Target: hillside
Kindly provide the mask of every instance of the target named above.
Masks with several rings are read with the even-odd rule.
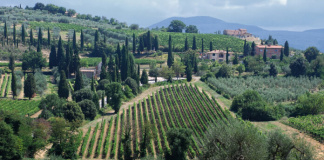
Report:
[[[278,40],[279,44],[283,44],[287,40],[289,43],[290,47],[303,50],[310,46],[315,46],[324,53],[324,46],[322,45],[324,42],[324,29],[309,30],[301,32],[285,31],[277,31],[265,30],[257,26],[226,22],[216,18],[205,16],[199,16],[197,17],[190,17],[186,18],[182,17],[172,17],[152,25],[148,28],[163,27],[161,26],[167,27],[172,20],[179,20],[183,21],[187,25],[196,25],[200,33],[213,33],[217,31],[222,31],[226,29],[233,29],[244,28],[248,30],[248,32],[262,39],[266,39],[270,35]]]

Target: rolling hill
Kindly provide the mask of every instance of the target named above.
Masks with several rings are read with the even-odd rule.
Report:
[[[324,52],[324,29],[319,29],[309,30],[301,32],[289,31],[282,31],[266,30],[256,26],[233,23],[226,22],[216,18],[205,16],[199,16],[195,17],[186,17],[188,18],[180,17],[172,17],[152,25],[148,28],[163,27],[161,26],[167,27],[172,20],[179,20],[183,21],[187,25],[196,25],[200,33],[213,33],[217,31],[222,31],[226,29],[233,29],[244,28],[248,30],[248,32],[262,39],[268,38],[269,34],[270,35],[278,40],[279,44],[283,44],[287,40],[290,46],[297,49],[304,50],[310,46],[314,46],[318,48],[322,52]]]

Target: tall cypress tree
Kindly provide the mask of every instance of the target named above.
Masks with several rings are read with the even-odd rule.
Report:
[[[190,63],[188,63],[186,70],[186,74],[187,82],[190,82],[192,79],[192,68]]]
[[[129,59],[128,52],[125,46],[123,44],[122,50],[122,54],[121,65],[122,63],[121,68],[121,79],[122,81],[126,80],[129,74],[129,62],[128,57]]]
[[[267,57],[266,48],[265,46],[263,57],[263,61],[266,62],[267,61]]]
[[[7,24],[5,21],[4,28],[4,37],[7,38],[8,38]]]
[[[234,57],[233,62],[234,66],[236,64],[238,64],[238,56],[235,52],[235,57]]]
[[[133,33],[133,46],[132,49],[134,55],[136,51],[136,40],[135,33]]]
[[[31,27],[30,32],[30,45],[34,45],[33,32]]]
[[[80,48],[81,46],[81,50],[83,50],[84,46],[84,39],[83,30],[81,28],[81,33],[80,37],[81,43]]]
[[[105,35],[104,38],[104,43],[107,43],[107,40]]]
[[[243,51],[243,56],[247,56],[247,47],[246,40],[245,38],[244,43],[243,48],[244,46]]]
[[[36,92],[36,84],[34,76],[32,73],[29,73],[25,81],[24,82],[24,96],[29,98],[29,100],[33,97]]]
[[[73,63],[72,61],[73,65],[71,72],[71,73],[75,73],[76,71],[80,69],[81,65],[80,66],[80,61],[79,52],[77,48],[76,50],[75,48],[73,58]]]
[[[152,47],[152,43],[151,45],[152,42],[151,39],[151,35],[149,30],[147,33],[147,51],[150,51]]]
[[[192,50],[196,50],[197,49],[196,42],[196,37],[194,35],[193,40]]]
[[[139,86],[140,76],[140,64],[138,64],[137,69],[137,79],[136,79],[138,86],[138,90],[140,86],[140,84]]]
[[[70,43],[69,42],[66,46],[66,53],[65,62],[66,66],[64,67],[66,67],[65,72],[67,77],[69,77],[70,73],[70,69],[72,64],[73,52],[72,48],[71,47]]]
[[[187,51],[189,50],[188,42],[188,38],[186,36],[185,43],[185,49],[184,47],[185,51]]]
[[[48,29],[48,34],[47,45],[50,46],[51,46],[51,36],[49,26]]]
[[[281,50],[280,59],[280,61],[282,61],[284,56],[284,52],[282,48]]]
[[[96,91],[94,83],[94,77],[92,75],[91,84],[91,91],[96,92]]]
[[[121,65],[119,64],[120,62],[118,55],[116,55],[115,58],[115,65],[119,67]]]
[[[209,50],[212,51],[213,49],[213,44],[211,40]]]
[[[69,96],[69,90],[66,78],[66,75],[63,69],[62,71],[61,69],[60,74],[60,80],[58,88],[58,94],[60,98],[62,98],[67,99]]]
[[[76,33],[74,29],[73,40],[73,49],[76,49],[77,46],[76,41]]]
[[[202,37],[202,51],[201,51],[203,54],[204,50],[204,39]]]
[[[288,57],[289,55],[289,51],[290,53],[289,49],[289,45],[287,40],[284,45],[284,55]]]
[[[156,51],[158,51],[159,47],[159,40],[157,35],[156,34],[154,41],[155,52]]]
[[[120,45],[118,42],[117,46],[116,53],[119,61],[115,63],[117,64],[118,62],[118,66],[120,69],[121,65],[121,57],[122,57]]]
[[[140,37],[139,48],[140,52],[143,52],[144,50],[144,42],[143,37]]]
[[[98,30],[96,30],[95,35],[95,42],[94,40],[95,44],[99,41],[99,34]]]
[[[115,82],[116,81],[115,77],[116,78],[114,74],[115,70],[114,67],[115,65],[112,55],[110,54],[108,65],[108,73],[110,74],[111,80],[111,81]]]
[[[38,46],[39,44],[41,48],[42,45],[42,41],[43,43],[42,36],[43,38],[41,27],[39,27],[38,38]]]
[[[128,68],[129,66],[128,71],[128,77],[130,77],[134,79],[136,79],[137,76],[136,69],[135,59],[133,55],[128,53],[128,62],[129,60],[128,65],[129,65]]]
[[[100,80],[107,79],[108,79],[108,74],[106,70],[107,68],[107,58],[106,54],[102,54],[102,63],[100,76]]]
[[[172,66],[174,62],[174,58],[172,52],[172,45],[171,47],[172,42],[171,35],[169,35],[169,46],[168,55],[167,64],[170,69],[171,67]]]
[[[13,41],[15,45],[16,42],[16,25],[14,23],[13,28]]]
[[[63,43],[61,38],[60,36],[58,43],[57,58],[57,62],[56,60],[57,64],[58,66],[61,62],[61,60],[64,56],[63,45],[62,43]]]
[[[251,52],[251,56],[255,56],[255,46],[256,46],[254,41],[253,41],[251,46],[252,50]]]
[[[229,64],[229,55],[228,48],[227,46],[226,53],[226,64]]]
[[[129,41],[128,43],[128,38],[127,36],[125,41],[126,49],[128,49]]]
[[[17,97],[17,87],[16,80],[16,76],[14,72],[14,69],[12,72],[11,87],[12,92],[13,96],[13,98],[14,100],[16,95]]]
[[[21,33],[22,43],[25,44],[25,38],[26,32],[24,24],[22,24],[21,31]]]
[[[49,66],[51,69],[55,66],[57,66],[57,58],[55,45],[52,45],[51,48],[51,50],[49,58]]]
[[[76,73],[76,77],[74,87],[74,92],[75,92],[83,88],[83,81],[82,74],[79,69],[78,71],[77,69]]]

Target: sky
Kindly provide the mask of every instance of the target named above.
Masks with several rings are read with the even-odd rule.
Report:
[[[37,2],[40,2],[46,4],[50,3],[61,6],[74,9],[79,13],[84,14],[89,14],[101,16],[105,16],[108,18],[115,18],[120,21],[129,24],[138,24],[142,27],[147,27],[170,17],[210,16],[224,21],[250,25],[254,25],[271,30],[280,30],[301,31],[311,29],[315,29],[324,28],[324,0],[1,0],[1,5],[8,6],[13,6],[21,4],[23,7],[27,5],[31,7]]]

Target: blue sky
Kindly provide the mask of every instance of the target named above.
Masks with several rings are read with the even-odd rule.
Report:
[[[156,23],[167,18],[175,16],[181,17],[200,16],[211,16],[225,21],[259,26],[266,29],[277,30],[282,30],[301,31],[309,29],[313,29],[324,28],[324,0],[1,0],[1,5],[12,6],[22,4],[22,6],[33,6],[37,2],[41,2],[45,4],[50,3],[66,7],[67,9],[71,8],[82,14],[87,13],[94,15],[105,16],[109,18],[114,17],[120,21],[125,22],[129,25],[134,23],[138,24],[142,27],[147,27],[152,24]]]

